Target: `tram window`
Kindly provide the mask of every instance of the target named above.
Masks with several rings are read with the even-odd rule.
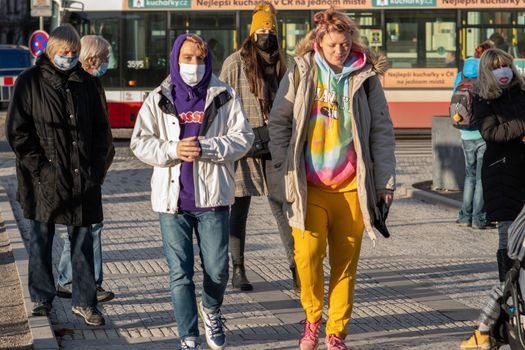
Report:
[[[361,43],[363,46],[373,48],[377,50],[383,50],[382,43],[382,31],[380,25],[380,12],[350,12],[346,11],[345,13],[360,26]]]
[[[166,13],[140,12],[129,12],[124,17],[124,37],[127,38],[123,43],[123,72],[127,85],[131,87],[149,87],[159,85],[165,78],[167,74],[168,59],[166,55],[167,50],[166,45]]]
[[[386,23],[386,48],[387,56],[393,68],[421,68],[430,67],[434,68],[445,67],[456,67],[456,61],[455,55],[456,49],[456,41],[455,18],[453,12],[437,11],[393,11],[387,14]]]
[[[525,37],[524,33],[525,15],[523,12],[508,11],[469,11],[464,14],[462,21],[465,27],[462,30],[462,51],[465,56],[470,56],[478,44],[488,39],[494,41],[496,47],[501,49],[509,53],[515,57],[525,57]]]
[[[360,28],[362,28],[370,26],[379,26],[380,24],[380,13],[378,12],[351,12],[345,11],[346,16],[347,15],[358,24]]]
[[[290,65],[294,62],[293,58],[295,54],[295,48],[300,41],[311,29],[310,11],[279,11],[277,13],[278,29],[285,55],[287,64]]]
[[[235,14],[232,12],[219,13],[215,12],[184,12],[173,12],[171,13],[170,46],[176,37],[181,34],[187,32],[193,32],[201,36],[207,41],[212,58],[212,68],[215,74],[219,75],[224,59],[236,50],[236,27]]]
[[[467,25],[489,25],[508,24],[512,23],[512,12],[480,11],[468,11],[466,15],[467,17]]]
[[[464,35],[462,35],[462,44],[465,56],[468,57],[472,55],[476,47],[485,40],[492,40],[497,48],[501,49],[516,57],[518,56],[518,40],[523,36],[518,33],[517,29],[509,28],[488,27],[476,28],[478,27],[470,28],[468,27],[464,29]],[[520,47],[524,46],[520,43]],[[515,37],[515,40],[511,39]],[[523,28],[521,30],[523,33]]]

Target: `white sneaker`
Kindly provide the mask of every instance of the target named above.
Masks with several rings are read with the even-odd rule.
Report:
[[[200,343],[199,345],[198,341],[192,338],[186,338],[181,340],[181,350],[201,350]]]
[[[225,348],[226,343],[226,339],[223,327],[225,320],[220,310],[220,309],[213,313],[206,313],[201,301],[198,306],[199,313],[204,322],[205,327],[206,339],[208,346],[213,350],[221,350]]]

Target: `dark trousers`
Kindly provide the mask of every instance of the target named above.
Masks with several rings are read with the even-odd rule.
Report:
[[[44,223],[31,220],[31,229],[29,245],[29,266],[28,281],[31,298],[33,302],[52,302],[56,292],[52,269],[52,252],[53,240],[55,232],[55,224],[51,223]],[[94,276],[93,243],[91,232],[91,227],[67,226],[67,229],[71,245],[72,277],[72,306],[94,306],[97,304],[96,293],[96,288]]]
[[[247,196],[243,197],[235,197],[235,201],[230,210],[230,232],[229,243],[232,260],[234,265],[244,263],[244,256],[246,233],[246,226],[251,200],[251,196]]]

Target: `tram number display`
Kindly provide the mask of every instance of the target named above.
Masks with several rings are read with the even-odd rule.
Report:
[[[134,69],[144,69],[145,67],[144,61],[142,60],[131,60],[127,61],[127,68]]]

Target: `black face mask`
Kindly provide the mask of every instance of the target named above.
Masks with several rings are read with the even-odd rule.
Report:
[[[272,52],[278,49],[278,45],[277,36],[274,34],[257,34],[257,37],[256,44],[260,50],[267,52]]]

